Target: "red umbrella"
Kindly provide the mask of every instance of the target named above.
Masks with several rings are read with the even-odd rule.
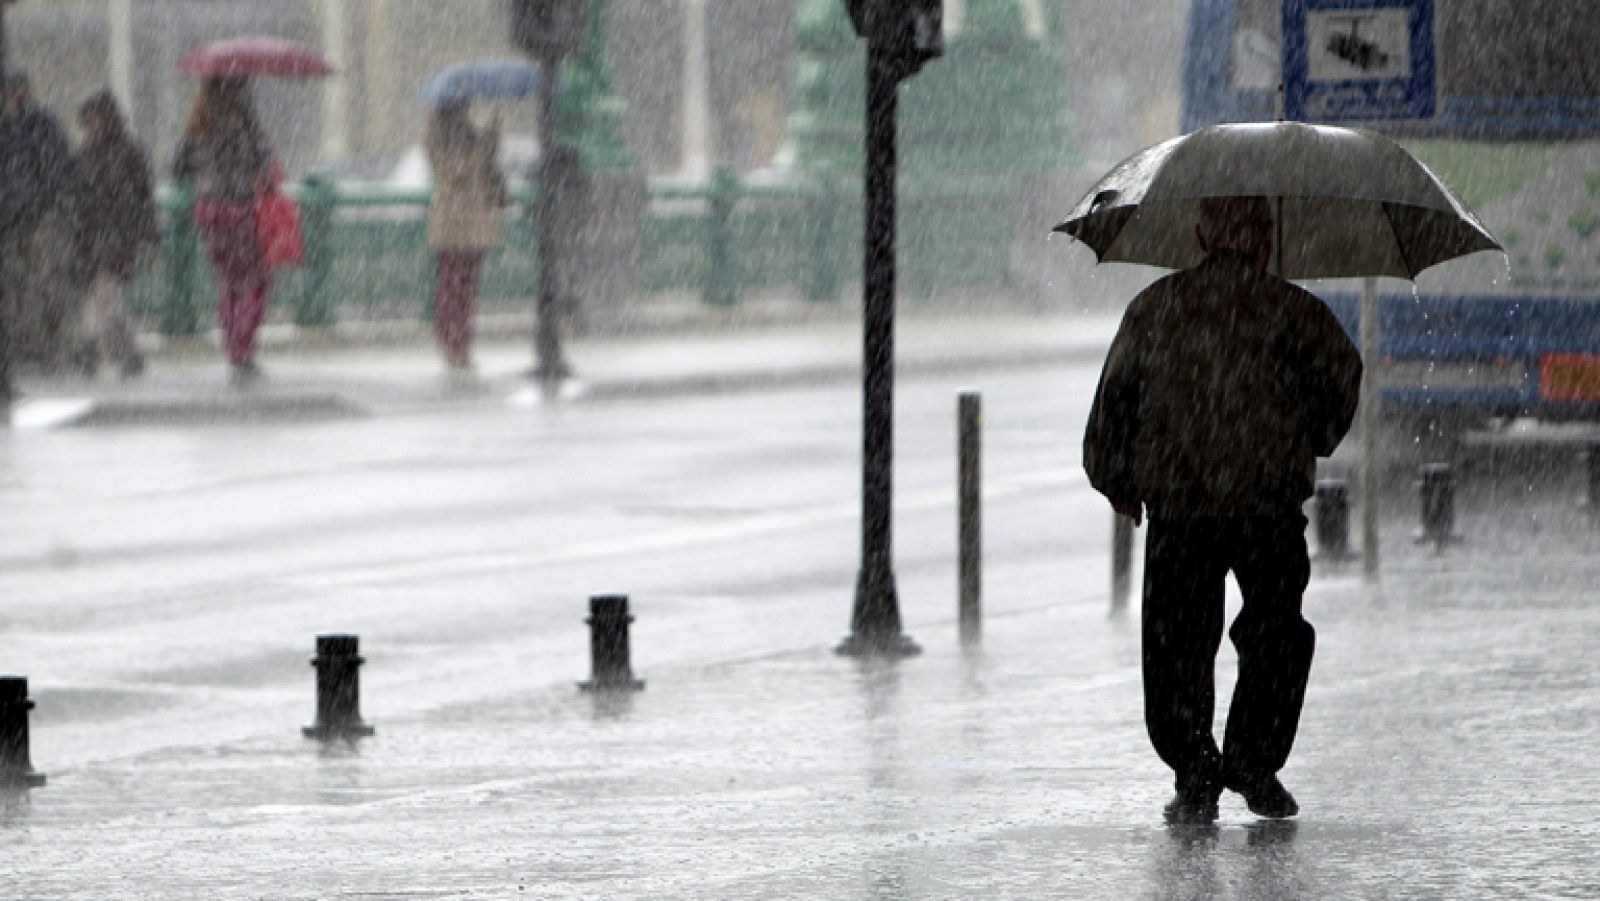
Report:
[[[208,44],[191,52],[179,61],[176,68],[181,73],[200,76],[240,76],[261,75],[294,78],[326,77],[336,73],[336,69],[314,49],[291,41],[267,37],[242,37]]]

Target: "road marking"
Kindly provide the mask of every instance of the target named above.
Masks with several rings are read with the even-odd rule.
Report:
[[[692,526],[639,535],[577,542],[561,546],[532,550],[456,554],[419,560],[351,566],[289,577],[281,581],[294,586],[321,588],[437,580],[446,578],[527,569],[533,567],[663,551],[774,534],[797,529],[856,519],[861,511],[856,503],[819,506],[803,510],[758,514],[732,522]],[[1007,499],[1047,490],[1087,487],[1087,477],[1080,467],[1026,472],[991,479],[982,494],[986,501]],[[956,491],[954,485],[907,494],[894,506],[897,515],[955,506]]]
[[[37,430],[50,429],[72,424],[88,415],[94,408],[94,402],[87,398],[45,398],[20,402],[11,410],[11,423],[17,430]]]

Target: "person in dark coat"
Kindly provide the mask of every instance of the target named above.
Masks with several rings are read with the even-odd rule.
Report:
[[[5,78],[3,105],[4,115],[0,117],[0,239],[5,242],[0,280],[10,360],[35,363],[48,372],[62,368],[70,355],[79,298],[73,289],[74,223],[78,173],[66,133],[56,117],[34,100],[27,75],[14,71]]]
[[[1149,512],[1141,630],[1146,725],[1157,755],[1175,771],[1177,793],[1164,812],[1170,822],[1214,822],[1222,788],[1240,792],[1251,811],[1269,818],[1293,816],[1299,807],[1276,775],[1286,762],[1296,733],[1316,637],[1300,611],[1309,576],[1303,504],[1313,493],[1316,457],[1330,455],[1351,426],[1363,367],[1358,352],[1332,313],[1317,297],[1265,271],[1274,236],[1270,206],[1264,198],[1221,198],[1204,201],[1196,234],[1206,257],[1199,265],[1163,278],[1133,299],[1107,356],[1084,438],[1084,465],[1093,486],[1136,523]],[[1224,579],[1231,569],[1239,585],[1244,605],[1228,632],[1238,652],[1239,670],[1221,750],[1213,737],[1214,663],[1224,624]]]
[[[137,376],[144,367],[125,300],[125,286],[134,278],[142,251],[158,241],[152,170],[146,154],[128,131],[114,95],[104,90],[89,97],[79,108],[79,120],[87,136],[78,153],[83,185],[79,208],[79,259],[91,278],[83,325],[83,336],[89,368],[94,368],[102,358],[120,367],[123,377]]]

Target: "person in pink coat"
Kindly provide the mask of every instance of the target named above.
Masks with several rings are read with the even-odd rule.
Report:
[[[218,323],[223,337],[234,383],[254,382],[260,375],[255,358],[255,338],[266,311],[272,287],[272,274],[259,238],[256,210],[260,198],[271,186],[272,157],[250,101],[247,79],[240,77],[211,77],[202,82],[173,165],[176,179],[193,182],[197,196],[194,215],[219,283]]]

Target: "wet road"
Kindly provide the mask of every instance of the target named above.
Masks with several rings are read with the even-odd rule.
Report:
[[[831,389],[536,410],[471,410],[270,428],[68,430],[12,433],[0,451],[0,497],[10,512],[0,527],[0,588],[6,598],[7,669],[27,674],[41,686],[74,686],[75,707],[107,706],[112,713],[152,706],[214,709],[212,740],[239,734],[217,720],[252,707],[236,698],[219,704],[212,683],[299,704],[314,632],[356,631],[389,662],[372,676],[375,690],[388,679],[418,706],[567,679],[586,669],[581,621],[590,593],[633,594],[653,636],[638,643],[642,661],[693,660],[825,642],[847,626],[858,549],[858,400],[851,389]],[[988,426],[993,566],[1010,559],[1055,570],[1035,596],[1053,599],[1071,553],[1097,553],[1106,523],[1076,523],[1061,506],[1062,496],[1085,496],[1074,434],[1086,408],[1084,372],[1070,371],[1034,379],[1011,376],[989,393]],[[955,383],[923,382],[901,391],[897,553],[908,621],[940,620],[952,615]],[[109,738],[93,727],[39,741],[59,767],[140,750],[172,740],[157,719],[148,737],[128,721]],[[833,598],[826,607],[798,597],[813,592]]]
[[[1307,810],[1295,827],[1265,827],[1231,801],[1216,832],[1168,833],[1157,822],[1167,780],[1142,739],[1134,623],[1105,617],[1107,513],[1077,470],[1079,436],[1095,372],[1088,366],[963,378],[985,390],[985,653],[966,657],[954,645],[954,379],[915,379],[901,386],[896,549],[904,617],[927,654],[894,669],[863,669],[826,652],[846,628],[857,559],[858,398],[846,388],[516,410],[481,408],[289,427],[13,432],[0,439],[0,667],[33,680],[34,760],[51,785],[0,805],[0,893],[7,897],[1427,897],[1591,897],[1600,892],[1592,798],[1600,797],[1600,767],[1590,756],[1600,723],[1592,650],[1600,641],[1600,613],[1589,601],[1597,539],[1569,502],[1572,481],[1468,488],[1461,501],[1465,543],[1441,556],[1410,544],[1407,499],[1394,497],[1383,585],[1369,590],[1342,572],[1320,572],[1307,604],[1322,637],[1299,747],[1285,777]],[[311,636],[338,629],[362,634],[364,711],[379,733],[355,749],[324,749],[297,734],[312,714]],[[650,688],[623,706],[598,706],[571,686],[588,672],[584,598],[603,591],[633,595],[635,666]]]

